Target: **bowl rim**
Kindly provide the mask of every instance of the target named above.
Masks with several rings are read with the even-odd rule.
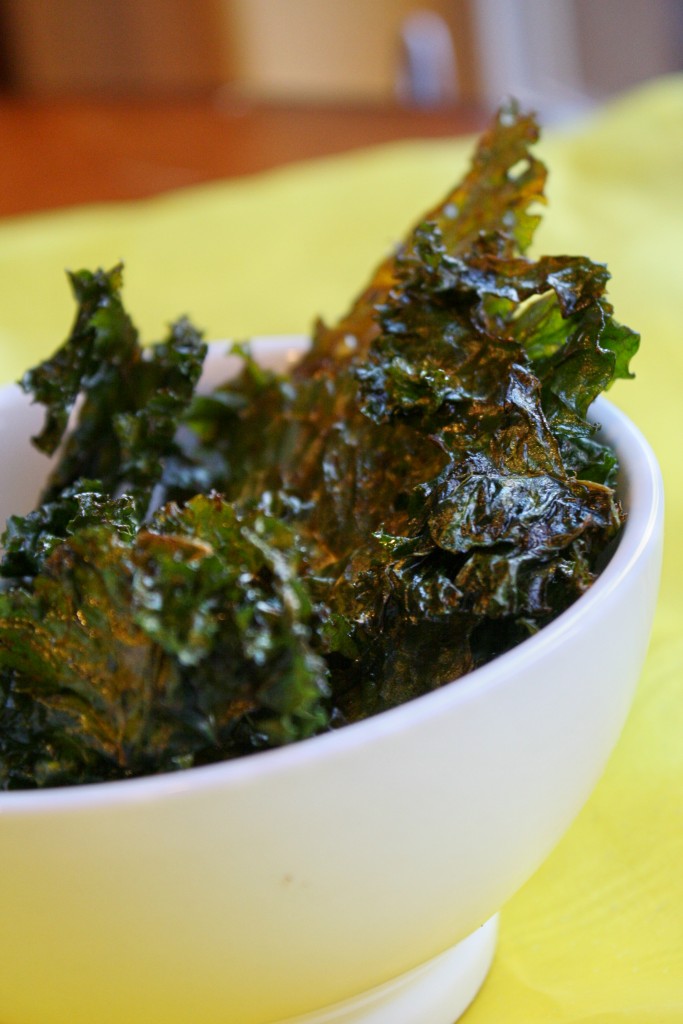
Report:
[[[383,712],[340,729],[291,744],[239,758],[170,772],[127,779],[45,789],[0,792],[0,816],[67,812],[165,800],[181,794],[235,789],[273,775],[371,744],[380,738],[400,734],[506,685],[511,677],[542,659],[548,649],[566,642],[593,614],[595,605],[606,602],[662,535],[664,496],[661,472],[652,447],[628,416],[602,395],[590,407],[591,418],[598,423],[604,436],[616,447],[629,493],[628,514],[619,542],[609,562],[590,588],[548,625],[507,652],[453,682]],[[303,335],[257,336],[251,340],[254,356],[295,359],[309,340]],[[207,368],[210,374],[225,361],[227,342],[213,342],[210,347]],[[10,384],[0,389],[0,395],[14,389]]]

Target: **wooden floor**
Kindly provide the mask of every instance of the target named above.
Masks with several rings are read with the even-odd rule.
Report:
[[[446,137],[480,130],[488,119],[483,112],[464,106],[436,112],[397,107],[303,106],[252,103],[221,95],[207,100],[37,100],[0,97],[0,217],[88,202],[140,198],[214,179],[244,175],[307,158],[338,153],[398,139]]]

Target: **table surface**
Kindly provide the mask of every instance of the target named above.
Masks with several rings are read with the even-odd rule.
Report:
[[[0,217],[84,203],[141,198],[211,180],[248,174],[308,158],[336,154],[367,146],[403,139],[447,137],[481,130],[488,118],[484,111],[463,105],[432,111],[396,106],[342,106],[259,103],[220,94],[200,99],[45,99],[0,97],[0,140],[3,156],[0,166]]]

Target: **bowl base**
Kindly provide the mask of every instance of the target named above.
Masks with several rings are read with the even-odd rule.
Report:
[[[384,984],[344,1001],[304,1015],[281,1021],[278,1024],[416,1024],[453,1024],[463,1014],[478,992],[490,968],[496,945],[499,915],[495,915],[482,926],[451,948],[429,961]]]

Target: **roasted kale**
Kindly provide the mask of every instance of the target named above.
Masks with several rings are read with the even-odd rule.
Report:
[[[186,319],[174,325],[166,342],[144,349],[121,302],[121,268],[71,276],[79,308],[72,335],[52,359],[25,375],[23,386],[47,407],[46,423],[35,444],[58,458],[39,507],[27,516],[10,518],[3,540],[0,593],[0,787],[17,788],[122,778],[225,759],[340,727],[451,682],[541,629],[589,588],[624,520],[615,492],[616,457],[587,417],[593,398],[628,371],[639,337],[615,321],[605,294],[608,272],[584,257],[527,257],[545,184],[545,168],[530,151],[538,133],[534,120],[510,104],[483,136],[464,181],[418,224],[336,326],[316,325],[311,347],[288,377],[261,369],[242,345],[243,371],[208,395],[194,394],[206,346]]]

